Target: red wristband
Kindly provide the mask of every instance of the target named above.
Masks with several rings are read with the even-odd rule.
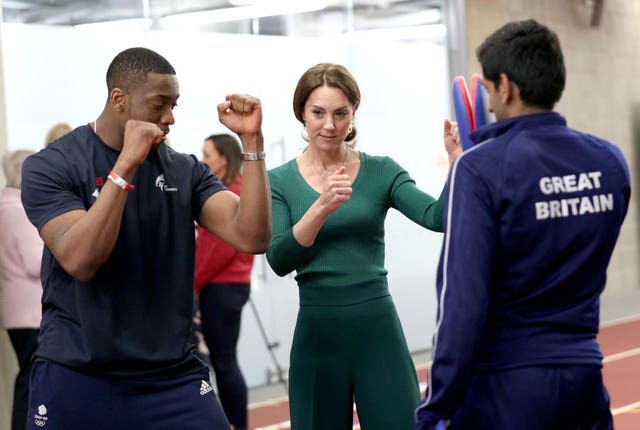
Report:
[[[134,186],[129,184],[121,177],[115,172],[114,171],[110,171],[108,175],[108,179],[110,180],[120,187],[125,190],[134,190]]]

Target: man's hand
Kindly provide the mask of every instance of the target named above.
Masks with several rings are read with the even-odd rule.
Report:
[[[128,120],[125,126],[123,147],[122,149],[114,170],[127,181],[131,180],[136,168],[146,159],[151,148],[156,146],[161,143],[164,137],[164,133],[156,124],[148,122],[136,120]]]
[[[257,134],[261,133],[262,109],[260,100],[254,97],[244,94],[233,94],[227,96],[225,102],[221,103],[217,106],[219,121],[242,139],[243,135]]]

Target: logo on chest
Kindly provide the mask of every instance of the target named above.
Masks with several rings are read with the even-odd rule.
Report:
[[[176,187],[171,187],[171,186],[167,184],[165,179],[164,174],[160,174],[155,180],[155,186],[159,189],[164,192],[174,192],[178,190]]]

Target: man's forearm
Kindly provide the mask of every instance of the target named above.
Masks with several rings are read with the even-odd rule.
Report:
[[[240,200],[237,219],[238,227],[242,233],[249,241],[253,253],[264,253],[268,247],[271,240],[271,200],[269,183],[264,160],[257,160],[243,162],[243,184],[240,195]]]

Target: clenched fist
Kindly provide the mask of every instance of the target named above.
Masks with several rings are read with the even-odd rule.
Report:
[[[218,104],[217,109],[220,122],[232,131],[242,138],[243,135],[256,134],[260,133],[261,129],[262,115],[262,109],[260,100],[254,97],[244,94],[232,94],[227,96],[225,102]]]
[[[136,120],[128,120],[125,126],[123,147],[120,156],[134,165],[140,165],[146,158],[151,148],[156,147],[164,140],[164,133],[156,124],[148,122]]]

